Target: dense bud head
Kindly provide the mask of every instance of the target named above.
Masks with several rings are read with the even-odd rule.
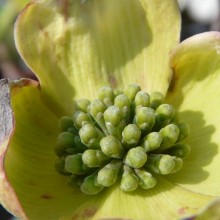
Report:
[[[155,187],[157,182],[154,176],[159,175],[168,175],[177,172],[182,168],[184,160],[190,152],[190,146],[180,142],[189,136],[189,127],[186,123],[177,121],[177,113],[172,105],[165,103],[164,95],[159,92],[154,92],[150,95],[146,92],[141,90],[140,86],[133,84],[127,87],[124,91],[114,91],[110,86],[105,86],[98,91],[98,99],[91,101],[85,99],[81,99],[75,102],[75,110],[73,117],[65,116],[60,119],[59,124],[60,133],[57,139],[57,144],[55,148],[55,152],[58,158],[55,163],[55,168],[60,175],[69,176],[69,185],[75,187],[79,185],[82,192],[88,195],[94,195],[99,193],[106,187],[110,187],[120,179],[120,189],[126,192],[134,192],[138,187],[146,190]]]

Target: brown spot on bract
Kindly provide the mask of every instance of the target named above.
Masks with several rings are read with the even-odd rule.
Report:
[[[33,186],[37,185],[33,182],[31,181],[30,180],[29,185]]]
[[[177,81],[177,77],[175,72],[173,68],[172,74],[173,72],[172,76],[169,87],[168,91],[171,92],[175,89],[175,86]]]
[[[39,197],[46,200],[54,199],[52,198],[54,197],[48,194],[44,194]]]
[[[59,3],[62,12],[64,16],[65,21],[69,20],[68,19],[68,10],[69,0],[58,0],[58,5]]]
[[[110,74],[108,76],[108,80],[112,88],[115,89],[117,86],[117,81],[114,75]]]
[[[71,220],[75,220],[79,219],[79,215],[78,214],[74,214],[71,218]]]
[[[181,207],[183,208],[178,209],[178,214],[180,215],[184,215],[186,212],[186,207]]]
[[[94,216],[97,210],[96,208],[87,208],[83,211],[82,216],[83,217],[90,217]]]
[[[98,220],[133,220],[135,219],[122,218],[102,218],[100,219]]]

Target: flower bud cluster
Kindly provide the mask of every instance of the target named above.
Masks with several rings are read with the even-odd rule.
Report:
[[[124,92],[114,91],[109,87],[104,87],[99,90],[97,99],[90,101],[86,99],[81,99],[75,102],[76,110],[72,117],[66,116],[62,117],[59,122],[60,132],[55,149],[55,153],[59,157],[55,164],[55,168],[60,174],[70,176],[70,184],[79,185],[82,192],[88,195],[93,195],[99,193],[106,187],[110,187],[119,179],[121,191],[129,192],[135,191],[139,187],[143,189],[150,189],[156,185],[156,181],[155,174],[166,175],[174,173],[180,170],[183,164],[183,161],[190,152],[190,146],[180,142],[187,137],[189,133],[189,128],[186,123],[178,121],[176,112],[173,106],[169,104],[165,104],[165,99],[162,93],[156,92],[149,94],[145,92],[136,84],[132,84],[127,87]]]

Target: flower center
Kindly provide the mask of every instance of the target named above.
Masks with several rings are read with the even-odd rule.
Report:
[[[73,117],[63,116],[58,123],[61,131],[57,139],[57,145],[55,149],[55,154],[59,157],[55,164],[56,170],[61,174],[70,176],[70,181],[79,185],[82,192],[88,195],[93,195],[102,191],[105,187],[109,187],[116,183],[120,179],[120,189],[126,192],[134,191],[139,187],[146,189],[150,189],[156,185],[155,174],[165,175],[174,173],[180,170],[183,164],[183,159],[190,153],[190,146],[180,142],[187,137],[189,133],[189,128],[186,123],[178,121],[174,107],[169,104],[164,104],[165,97],[160,92],[154,92],[150,95],[142,90],[138,85],[132,84],[127,87],[124,92],[114,91],[109,87],[104,87],[99,90],[98,95],[98,99],[91,101],[84,99],[76,100],[76,110]]]

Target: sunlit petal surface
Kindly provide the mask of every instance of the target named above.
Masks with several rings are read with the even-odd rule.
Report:
[[[218,196],[220,195],[220,175],[219,171],[220,163],[219,145],[220,141],[220,119],[219,115],[220,103],[219,99],[220,93],[219,84],[220,86],[220,34],[216,32],[211,32],[198,35],[187,40],[178,46],[173,55],[171,61],[174,73],[173,79],[168,96],[168,101],[177,106],[180,112],[180,119],[185,121],[190,124],[191,130],[190,137],[185,141],[193,147],[191,153],[184,163],[184,166],[181,172],[174,175],[170,178],[184,188],[197,193]]]
[[[109,84],[115,88],[117,87],[122,88],[129,83],[138,83],[146,90],[150,91],[154,90],[158,90],[165,93],[169,84],[171,75],[170,69],[168,65],[168,56],[172,48],[177,44],[179,39],[180,19],[177,2],[173,0],[168,1],[152,0],[140,0],[136,1],[130,0],[105,0],[75,1],[39,0],[31,2],[23,11],[18,18],[16,25],[15,32],[16,45],[21,55],[27,64],[39,78],[41,84],[43,97],[58,112],[69,112],[73,109],[72,100],[76,97],[91,97],[95,98],[97,89],[105,84]]]

